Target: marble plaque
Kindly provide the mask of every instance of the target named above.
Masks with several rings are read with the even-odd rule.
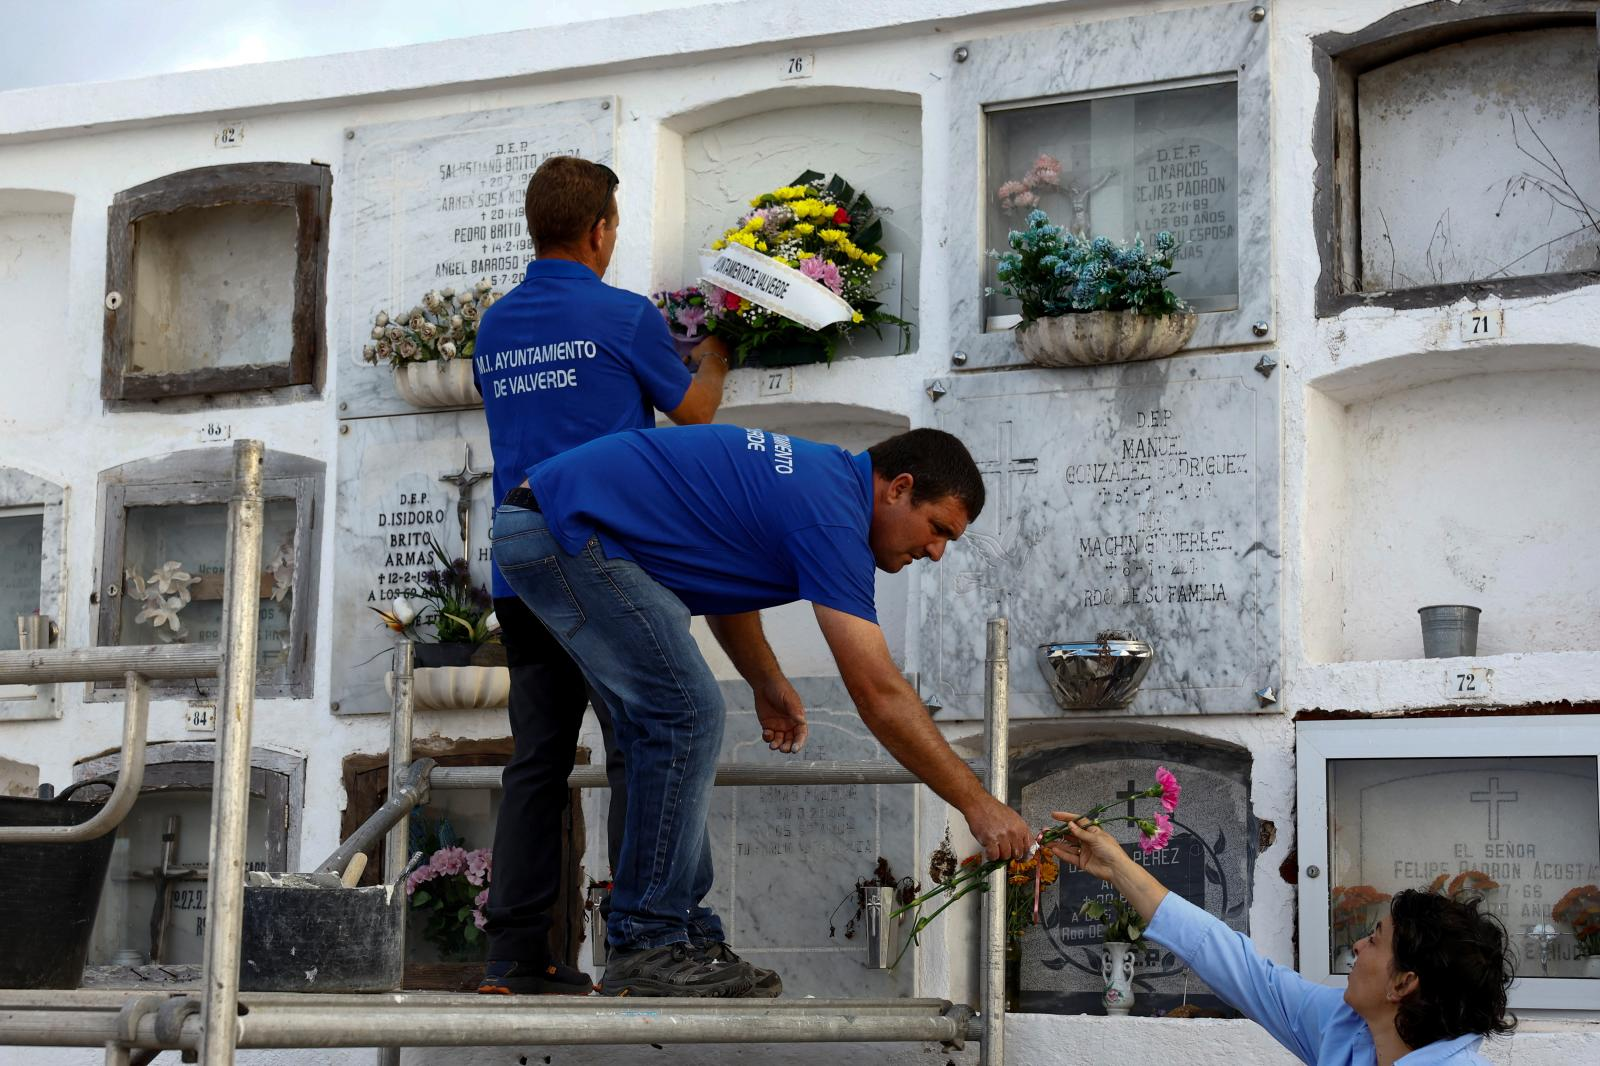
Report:
[[[364,364],[361,357],[378,311],[403,312],[418,304],[428,290],[467,286],[486,278],[501,292],[518,284],[533,251],[523,223],[526,184],[537,166],[550,156],[568,154],[610,164],[616,111],[610,98],[587,98],[536,106],[450,115],[357,127],[347,131],[343,164],[335,196],[335,210],[341,221],[337,304],[341,309],[335,385],[342,418],[416,412],[395,394],[389,366]]]
[[[1246,932],[1257,841],[1256,823],[1250,812],[1250,760],[1242,753],[1193,745],[1099,743],[1033,752],[1012,762],[1012,800],[1030,825],[1051,825],[1050,812],[1065,809],[1079,811],[1152,785],[1157,766],[1164,765],[1177,776],[1184,791],[1174,820],[1175,834],[1166,848],[1145,855],[1137,848],[1137,830],[1127,823],[1104,825],[1171,891],[1207,910],[1241,932]],[[1063,865],[1060,879],[1042,895],[1040,925],[1028,927],[1022,937],[1019,992],[1022,1011],[1049,1013],[1100,1013],[1102,984],[1099,962],[1104,929],[1100,922],[1078,917],[1078,908],[1085,899],[1109,900],[1117,897],[1112,885]],[[1165,949],[1149,943],[1141,953],[1135,983],[1138,1013],[1170,1009],[1184,1001],[1209,1006],[1222,1006],[1206,986]],[[1132,812],[1145,818],[1161,808],[1155,800],[1115,806],[1106,816]]]
[[[372,610],[415,587],[418,572],[435,568],[425,540],[431,536],[454,557],[467,557],[475,582],[489,585],[492,480],[486,476],[467,489],[467,551],[462,554],[461,488],[440,478],[459,475],[472,459],[468,475],[493,473],[487,430],[481,411],[441,412],[429,418],[389,417],[346,421],[339,440],[335,551],[332,709],[337,713],[388,713],[391,700],[385,689],[385,673],[390,670],[394,638]]]
[[[1030,204],[998,199],[1002,184],[1025,181],[1040,152],[1060,162],[1058,179],[1032,188],[1055,222],[1117,238],[1166,228],[1182,236],[1187,248],[1176,268],[1195,275],[1178,279],[1202,312],[1191,349],[1258,344],[1273,333],[1270,224],[1270,83],[1267,60],[1270,23],[1249,18],[1250,2],[1142,14],[971,40],[956,50],[966,61],[951,60],[947,75],[952,105],[951,145],[960,158],[994,164],[951,167],[945,233],[928,236],[953,252],[950,272],[951,345],[966,354],[966,370],[1026,364],[1010,333],[1009,307],[991,306],[984,293],[988,250],[1005,248],[1007,233],[1021,223]]]
[[[857,880],[872,876],[880,855],[896,877],[908,875],[926,883],[926,860],[917,854],[915,785],[808,785],[717,787],[708,820],[717,875],[708,903],[722,916],[730,942],[751,962],[776,969],[784,979],[785,996],[880,997],[912,995],[915,946],[895,970],[867,969],[863,923],[847,939],[846,925],[857,911],[852,891]],[[801,754],[789,757],[772,751],[762,742],[749,687],[740,681],[722,683],[728,710],[722,761],[759,764],[794,760],[894,762],[861,721],[841,681],[833,677],[792,678],[806,708],[811,732]]]
[[[1186,357],[1075,371],[1035,370],[942,378],[947,393],[929,407],[927,421],[964,439],[984,473],[988,497],[984,512],[938,564],[924,565],[921,616],[926,698],[952,717],[982,717],[985,622],[996,615],[1010,618],[1012,714],[1021,717],[1061,716],[1037,661],[1039,644],[1094,640],[1102,630],[1127,630],[1154,647],[1154,662],[1128,712],[1135,714],[1237,713],[1264,709],[1257,691],[1278,686],[1280,630],[1278,539],[1278,380],[1255,371],[1259,353]]]

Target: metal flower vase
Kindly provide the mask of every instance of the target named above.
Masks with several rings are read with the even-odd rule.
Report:
[[[1182,311],[1164,315],[1145,315],[1130,311],[1093,311],[1040,318],[1018,326],[1014,334],[1018,345],[1030,361],[1045,367],[1078,367],[1157,359],[1172,355],[1184,347],[1193,336],[1199,317],[1192,311]]]
[[[1129,1015],[1136,996],[1132,984],[1137,963],[1136,946],[1126,942],[1105,942],[1102,947],[1101,963],[1103,982],[1102,1002],[1108,1015]]]

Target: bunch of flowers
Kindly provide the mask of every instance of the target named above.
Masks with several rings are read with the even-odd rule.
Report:
[[[1059,876],[1059,864],[1051,853],[1041,848],[1027,859],[1009,861],[1007,871],[1007,941],[1019,941],[1026,927],[1038,922],[1038,895],[1035,890],[1036,883],[1039,888],[1047,887],[1055,883]]]
[[[480,280],[475,286],[459,292],[452,288],[428,291],[419,304],[403,315],[390,316],[387,312],[379,312],[370,336],[374,343],[363,347],[363,359],[371,365],[386,360],[391,366],[444,359],[470,359],[474,353],[476,333],[481,316],[502,294],[494,292],[488,280]]]
[[[189,636],[179,617],[180,613],[191,601],[191,587],[200,583],[201,578],[186,571],[180,561],[169,560],[145,578],[138,571],[130,569],[124,571],[124,587],[129,597],[142,603],[144,608],[134,617],[137,623],[149,623],[163,642],[182,642]],[[162,626],[167,626],[169,632],[162,632]]]
[[[1167,281],[1177,273],[1172,266],[1177,239],[1166,230],[1158,233],[1150,250],[1139,236],[1130,244],[1118,243],[1105,236],[1089,237],[1065,232],[1061,226],[1051,224],[1047,213],[1036,209],[1028,215],[1026,229],[1009,232],[1009,251],[989,253],[997,261],[996,286],[986,291],[1020,300],[1024,323],[1044,317],[1104,310],[1160,315],[1185,309],[1185,303],[1167,288]]]
[[[493,638],[499,627],[494,613],[492,596],[486,587],[472,582],[468,563],[462,558],[451,558],[431,535],[426,540],[439,567],[421,572],[416,588],[389,601],[387,610],[369,606],[378,615],[383,625],[397,634],[426,642],[422,627],[432,628],[432,642],[481,644]]]
[[[1102,825],[1107,821],[1122,821],[1134,825],[1139,832],[1138,847],[1147,854],[1167,847],[1173,832],[1171,817],[1176,811],[1182,788],[1175,776],[1164,767],[1158,767],[1154,785],[1139,792],[1095,806],[1079,818],[1079,825]],[[912,911],[916,916],[912,931],[901,951],[902,955],[924,929],[945,910],[968,893],[988,891],[990,873],[1016,861],[1003,859],[985,861],[980,853],[965,858],[952,872],[936,863],[929,869],[939,883],[935,888],[915,898],[892,913],[892,919]],[[1114,807],[1142,799],[1157,799],[1160,810],[1148,816],[1109,814]],[[1044,853],[1044,846],[1066,835],[1068,831],[1066,824],[1055,824],[1037,833],[1035,849],[1026,862],[1030,862]],[[1038,921],[1038,898],[1044,884],[1045,863],[1035,861],[1028,869],[1031,874],[1033,900],[1032,921]],[[937,900],[938,907],[925,916],[921,910]],[[1008,876],[1008,895],[1011,883]]]
[[[673,339],[684,342],[697,342],[709,335],[708,321],[712,313],[705,293],[695,287],[656,293],[652,298],[663,314]]]
[[[1088,899],[1082,903],[1079,910],[1080,916],[1104,922],[1103,940],[1108,943],[1133,943],[1142,939],[1144,932],[1144,923],[1138,912],[1124,897],[1117,896],[1107,901]]]
[[[1042,189],[1059,189],[1062,165],[1058,159],[1047,154],[1041,154],[1034,162],[1027,174],[1020,179],[1007,181],[998,187],[996,194],[1001,209],[1008,212],[1032,209],[1038,206]]]
[[[840,340],[859,327],[869,327],[880,335],[883,324],[900,328],[904,344],[909,344],[909,323],[886,312],[875,298],[874,278],[886,256],[881,246],[883,228],[876,205],[837,175],[826,181],[821,173],[807,170],[792,183],[751,199],[751,209],[710,246],[716,251],[737,243],[797,270],[847,302],[852,308],[852,319],[815,331],[720,288],[680,290],[682,306],[705,309],[705,330],[727,338],[739,364],[764,346],[820,343],[830,362]],[[675,317],[680,328],[687,328],[680,310]],[[675,316],[664,306],[670,324]]]
[[[411,814],[410,835],[412,852],[430,854],[427,862],[417,867],[406,877],[405,888],[412,910],[427,915],[423,936],[446,957],[460,957],[469,953],[482,942],[492,865],[491,849],[468,850],[464,839],[460,838],[443,815],[432,827],[419,809]]]
[[[1361,939],[1376,922],[1374,908],[1390,900],[1391,894],[1381,892],[1371,885],[1356,885],[1352,886],[1333,886],[1330,897],[1330,927],[1340,947],[1352,947],[1355,941]]]
[[[1501,887],[1500,883],[1480,870],[1466,870],[1452,877],[1446,873],[1438,874],[1429,885],[1427,892],[1454,896],[1463,891],[1485,894]]]
[[[1556,920],[1567,924],[1571,927],[1579,949],[1585,956],[1600,957],[1600,885],[1591,884],[1572,888],[1552,907],[1552,917]]]

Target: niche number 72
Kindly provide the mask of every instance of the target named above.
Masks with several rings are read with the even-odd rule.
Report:
[[[1446,673],[1445,694],[1449,699],[1464,700],[1482,699],[1492,695],[1493,685],[1493,670],[1485,667],[1475,667],[1467,670],[1451,670]]]

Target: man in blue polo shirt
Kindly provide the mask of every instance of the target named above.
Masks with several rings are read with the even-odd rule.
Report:
[[[936,429],[912,430],[859,453],[762,430],[717,425],[621,433],[588,443],[532,468],[496,512],[494,553],[508,582],[576,660],[614,712],[614,729],[627,754],[627,822],[608,922],[607,995],[758,995],[747,966],[720,940],[720,925],[703,901],[713,882],[705,821],[725,719],[720,691],[688,628],[691,615],[700,613],[751,689],[763,737],[776,751],[795,752],[807,737],[805,710],[761,631],[760,609],[808,598],[862,720],[892,755],[959,811],[990,858],[1027,855],[1033,834],[1018,814],[992,797],[951,749],[896,666],[875,618],[874,569],[896,572],[918,558],[938,559],[982,509],[985,488],[962,442]],[[708,973],[701,964],[708,957],[725,965]]]
[[[523,480],[527,468],[585,442],[618,430],[653,427],[655,409],[682,423],[709,422],[720,401],[728,354],[719,340],[697,347],[698,370],[692,375],[678,356],[659,312],[647,298],[602,283],[617,239],[616,175],[607,167],[574,157],[555,157],[541,165],[528,184],[524,218],[538,258],[529,264],[524,281],[489,308],[478,330],[472,361],[490,432],[497,500]],[[549,910],[558,897],[561,877],[561,829],[577,735],[590,697],[579,668],[494,569],[493,594],[511,675],[509,711],[516,752],[506,769],[494,844],[494,868],[486,911],[490,961],[479,991],[512,994],[592,991],[590,976],[548,956]],[[607,749],[608,776],[613,785],[609,843],[614,862],[621,843],[626,786],[604,701],[593,699]]]

